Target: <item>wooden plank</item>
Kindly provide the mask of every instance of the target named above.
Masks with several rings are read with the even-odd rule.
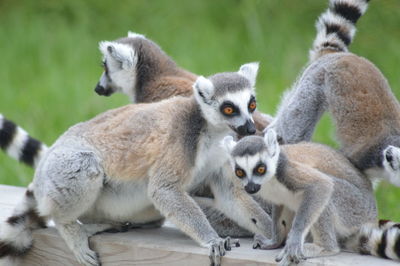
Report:
[[[91,238],[91,247],[100,254],[101,260],[104,266],[145,265],[160,265],[173,266],[188,265],[192,266],[209,265],[208,250],[200,247],[193,241],[178,230],[170,226],[164,226],[158,229],[136,229],[129,232],[112,234],[108,233],[97,235]],[[35,230],[34,235],[35,242],[33,250],[15,265],[30,265],[34,266],[45,265],[57,266],[74,265],[79,265],[54,228]],[[264,251],[251,249],[251,239],[241,239],[241,247],[235,248],[223,258],[223,265],[247,265],[262,266],[276,265],[274,259],[280,250]],[[300,265],[318,265],[339,266],[346,265],[359,266],[380,265],[385,266],[398,265],[398,263],[374,257],[342,252],[338,256],[310,259]],[[0,217],[4,218],[11,212],[12,208],[21,198],[25,190],[20,188],[5,186],[0,186]]]

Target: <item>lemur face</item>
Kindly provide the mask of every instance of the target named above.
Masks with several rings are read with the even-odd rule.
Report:
[[[275,175],[280,151],[276,137],[276,133],[272,130],[268,130],[264,138],[257,136],[251,136],[243,138],[239,142],[235,142],[231,136],[224,137],[223,145],[228,153],[230,154],[230,160],[232,169],[235,177],[240,179],[242,181],[244,188],[249,194],[253,194],[259,191],[262,185],[266,183],[269,180]]]
[[[252,114],[256,108],[256,103],[254,86],[258,68],[258,63],[250,63],[242,66],[238,72],[230,72],[217,74],[207,78],[199,77],[193,86],[195,96],[200,106],[207,121],[216,126],[228,128],[242,136],[255,134],[256,130]]]
[[[98,83],[95,88],[95,92],[100,95],[109,96],[116,92],[120,92],[134,98],[134,90],[136,79],[135,71],[136,72],[137,57],[132,47],[127,44],[105,41],[99,43],[99,48],[103,55],[103,60],[102,65],[104,70]]]
[[[395,185],[400,187],[400,148],[393,146],[389,145],[383,152],[383,162],[384,174],[389,181],[391,183]]]

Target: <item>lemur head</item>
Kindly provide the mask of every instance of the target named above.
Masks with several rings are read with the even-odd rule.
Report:
[[[95,92],[100,95],[109,96],[116,92],[120,92],[134,98],[134,89],[136,82],[136,66],[138,58],[133,48],[132,43],[135,38],[144,38],[144,36],[142,35],[129,32],[128,37],[120,39],[116,41],[103,41],[99,43],[99,48],[104,57],[102,63],[104,70],[99,81],[95,88]]]
[[[232,168],[236,177],[242,180],[242,182],[246,191],[251,194],[255,193],[259,191],[263,183],[271,179],[276,173],[277,166],[280,152],[280,149],[275,131],[272,129],[267,131],[264,137],[256,136],[250,136],[243,138],[236,143],[231,136],[228,136],[223,139],[222,144],[225,149],[229,154],[231,165]]]
[[[383,157],[382,164],[385,171],[384,174],[387,180],[391,183],[395,185],[400,187],[400,148],[398,147],[393,146],[389,145],[383,152]]]
[[[255,89],[254,90],[258,68],[258,63],[250,63],[241,66],[238,72],[228,72],[216,74],[207,78],[200,76],[193,85],[194,93],[196,100],[199,104],[204,116],[208,122],[217,127],[223,127],[231,129],[241,136],[253,135],[256,131],[252,115],[256,108]]]

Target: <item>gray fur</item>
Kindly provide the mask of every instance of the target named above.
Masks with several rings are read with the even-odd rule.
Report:
[[[220,73],[213,75],[207,78],[213,83],[213,84],[215,88],[217,88],[216,92],[214,96],[216,98],[218,98],[228,93],[232,93],[237,92],[246,88],[251,88],[250,81],[246,78],[236,72],[227,72],[223,73]]]
[[[188,156],[184,157],[188,160],[188,164],[192,165],[195,163],[197,148],[199,141],[200,136],[206,129],[206,122],[204,118],[201,113],[200,107],[194,104],[193,110],[189,110],[184,113],[182,117],[177,117],[172,125],[172,130],[176,129],[176,133],[171,136],[171,138],[178,138],[178,136],[183,138],[183,142],[182,145],[184,146],[185,152]],[[173,139],[170,140],[173,141]]]
[[[265,143],[263,139],[259,137],[255,136],[249,136],[244,139],[244,141],[239,141],[232,151],[232,156],[237,157],[242,157],[246,155],[256,155],[254,154],[259,153],[262,151],[266,150]]]
[[[330,56],[327,56],[320,59],[305,69],[304,73],[297,81],[291,90],[285,94],[279,107],[274,121],[270,127],[274,128],[279,136],[285,144],[297,143],[303,141],[310,141],[317,123],[321,117],[327,106],[325,97],[322,86],[323,84],[325,73],[324,74],[325,65],[330,64]]]

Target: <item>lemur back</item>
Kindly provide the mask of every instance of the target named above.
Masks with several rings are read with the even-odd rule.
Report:
[[[358,18],[366,11],[367,1],[340,1],[332,0],[328,12],[322,15],[317,23],[317,37],[314,43],[314,48],[311,52],[311,63],[304,71],[291,90],[285,94],[274,121],[270,127],[275,128],[283,143],[296,143],[310,140],[312,136],[317,123],[324,112],[329,111],[336,126],[336,135],[341,145],[341,149],[347,158],[359,169],[372,178],[383,178],[400,187],[400,106],[382,73],[369,61],[356,55],[347,52],[347,45],[351,43],[355,30],[354,25]]]
[[[226,137],[223,141],[225,148],[231,157],[231,168],[248,193],[254,193],[278,205],[272,212],[274,233],[272,239],[261,236],[256,236],[254,246],[264,249],[272,249],[280,246],[287,236],[285,247],[277,257],[281,265],[288,265],[292,262],[297,263],[306,258],[332,255],[338,253],[341,249],[388,258],[399,260],[400,231],[398,227],[388,224],[388,227],[377,225],[377,210],[371,182],[340,153],[324,145],[311,143],[303,143],[279,146],[276,137],[276,133],[272,130],[268,130],[264,138],[256,136],[245,137],[236,143],[231,137]],[[277,230],[279,214],[284,207],[296,212],[288,235],[282,235],[282,231]],[[304,243],[309,232],[312,237],[312,243]]]

